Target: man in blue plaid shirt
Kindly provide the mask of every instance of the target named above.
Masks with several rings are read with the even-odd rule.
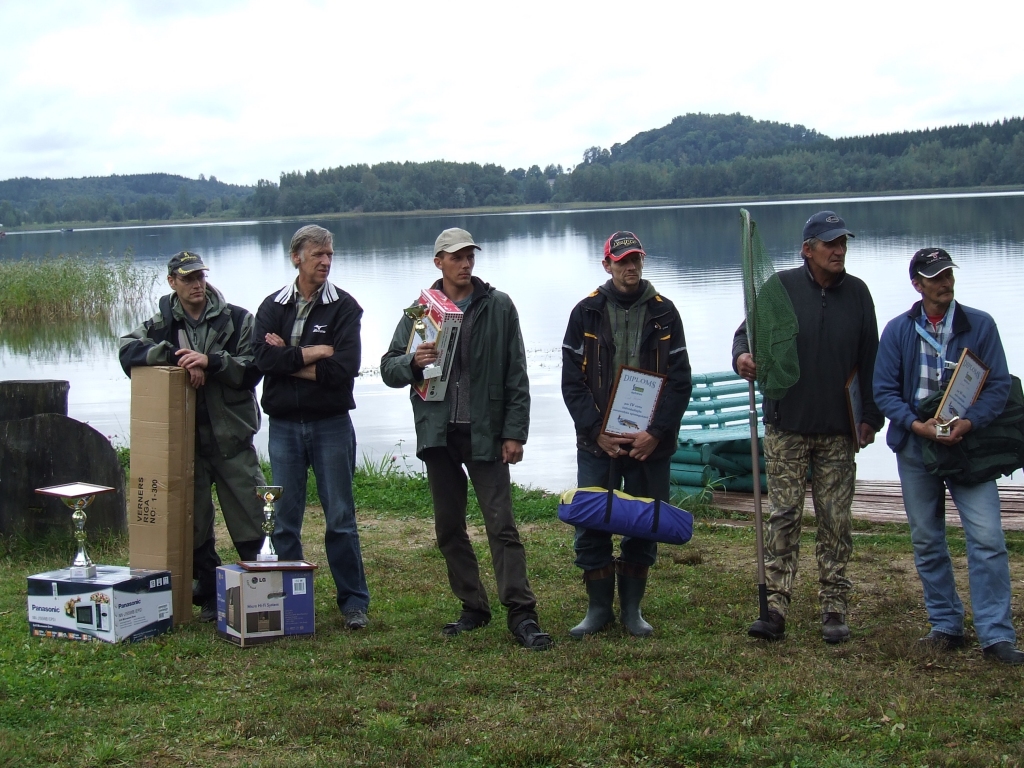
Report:
[[[999,496],[995,480],[970,486],[928,474],[922,459],[922,441],[931,440],[953,446],[972,430],[987,427],[1004,409],[1010,389],[1010,376],[996,324],[988,313],[958,304],[954,299],[954,262],[942,248],[926,248],[915,252],[910,264],[910,279],[921,298],[909,311],[889,321],[881,336],[873,378],[875,403],[890,420],[886,441],[896,455],[904,503],[910,525],[916,566],[922,584],[931,630],[920,642],[943,651],[965,647],[964,608],[957,592],[945,531],[945,491],[947,486],[964,526],[974,627],[985,658],[1007,664],[1024,665],[1024,653],[1015,648],[1016,637],[1011,615],[1011,586],[1007,552],[1001,525]],[[944,388],[965,347],[975,354],[990,370],[976,401],[950,425],[949,436],[938,436],[936,418],[920,419],[917,406],[928,396]]]

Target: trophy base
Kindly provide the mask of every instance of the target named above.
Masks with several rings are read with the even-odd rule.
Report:
[[[256,559],[257,562],[278,562],[278,554],[268,554],[258,553]]]
[[[95,565],[90,565],[88,566],[73,566],[69,567],[70,579],[92,579],[96,578],[97,570]]]

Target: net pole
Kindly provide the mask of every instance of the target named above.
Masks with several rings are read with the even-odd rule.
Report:
[[[768,620],[767,592],[764,559],[764,540],[759,458],[756,397],[754,381],[749,381],[748,386],[750,439],[751,443],[751,464],[753,477],[754,515],[758,588],[759,617],[763,622]],[[747,210],[740,209],[743,226],[743,253],[750,255],[745,261],[745,269],[744,280],[746,284],[745,295],[747,305],[747,328],[748,348],[752,358],[756,360],[755,346],[756,332],[756,285],[754,279],[753,223]]]

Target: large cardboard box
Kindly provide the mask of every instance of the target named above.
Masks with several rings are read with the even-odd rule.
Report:
[[[172,576],[174,617],[179,625],[192,620],[191,598],[193,537],[193,504],[195,425],[195,391],[190,384],[186,370],[175,366],[133,367],[132,378],[130,446],[130,477],[127,490],[130,555],[131,568],[169,570]]]
[[[425,327],[425,337],[421,337],[414,328],[407,346],[407,352],[414,352],[421,342],[435,342],[438,358],[435,364],[424,370],[423,374],[424,378],[412,387],[424,401],[440,401],[444,399],[455,357],[455,353],[464,313],[441,291],[434,289],[423,289],[418,302],[427,309],[423,319]]]
[[[288,636],[314,634],[314,607],[313,590],[315,566],[303,561],[281,561],[277,563],[241,563],[217,567],[217,622],[218,634],[227,641],[243,647],[273,641]]]
[[[167,632],[172,628],[171,575],[168,571],[130,569],[126,567],[99,565],[94,579],[71,578],[70,569],[62,569],[28,576],[28,620],[32,636],[86,641],[132,642]]]

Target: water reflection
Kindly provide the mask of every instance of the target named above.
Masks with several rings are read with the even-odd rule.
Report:
[[[514,469],[516,480],[558,490],[575,484],[572,427],[559,392],[561,340],[570,308],[606,278],[599,259],[605,238],[617,228],[637,231],[649,254],[644,275],[679,306],[695,371],[726,370],[730,365],[731,334],[742,317],[738,205],[725,205],[490,215],[362,217],[319,222],[336,234],[332,280],[353,294],[365,310],[362,329],[364,375],[357,381],[355,421],[361,451],[390,455],[398,443],[410,454],[415,440],[407,392],[384,388],[375,371],[404,307],[438,275],[431,258],[431,246],[439,230],[455,225],[469,229],[483,248],[477,259],[476,274],[513,296],[522,317],[533,400],[531,435],[524,462]],[[923,245],[941,245],[962,265],[957,277],[957,298],[991,312],[999,322],[1012,371],[1024,371],[1024,332],[1013,322],[1020,282],[1014,275],[1024,256],[1024,195],[927,199],[877,199],[748,204],[778,270],[799,263],[799,237],[806,217],[823,207],[838,210],[858,236],[851,243],[847,267],[871,286],[880,326],[916,300],[906,272],[910,254]],[[199,251],[211,268],[210,279],[232,302],[255,310],[266,295],[295,278],[287,252],[290,237],[301,222],[263,222],[221,225],[76,231],[72,233],[16,234],[0,240],[0,260],[81,251],[99,256],[131,247],[137,262],[162,270],[169,256],[184,248]],[[114,338],[153,314],[155,301],[119,324],[59,337],[39,328],[39,335],[9,342],[4,328],[0,350],[4,378],[68,378],[71,382],[71,412],[108,434],[127,436],[130,386],[117,364]],[[887,448],[876,444],[859,455],[860,477],[895,479],[895,462]]]

